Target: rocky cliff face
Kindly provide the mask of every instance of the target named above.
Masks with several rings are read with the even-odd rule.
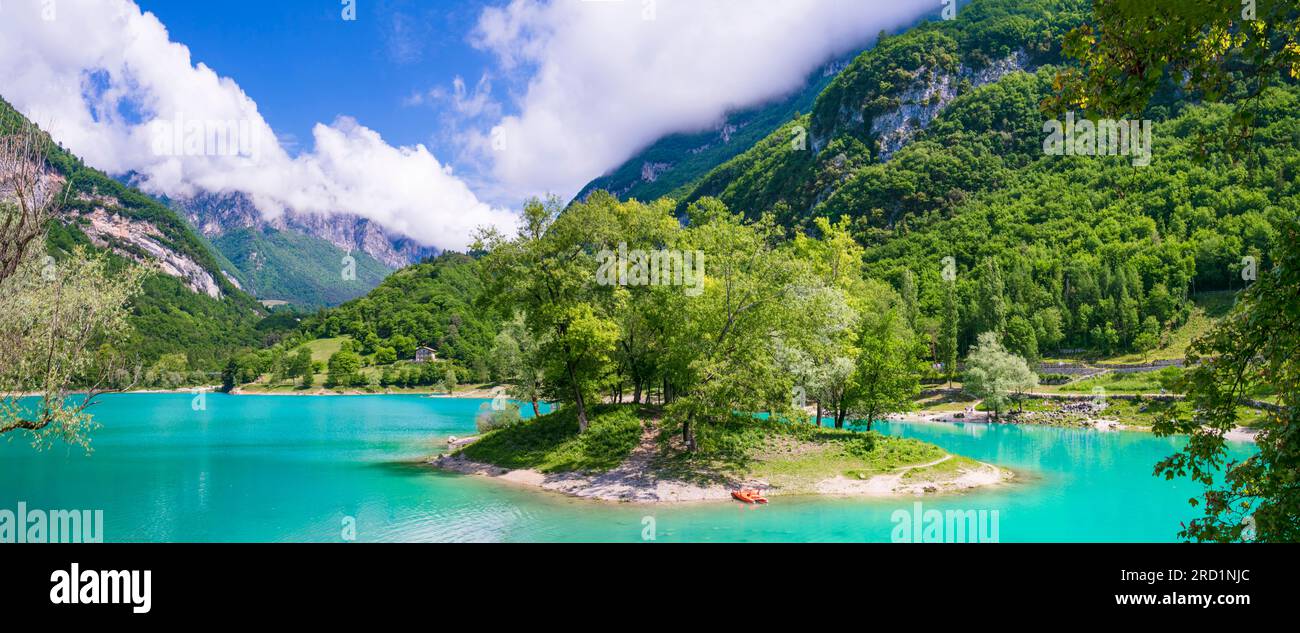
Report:
[[[158,271],[180,279],[190,290],[220,300],[224,295],[212,272],[174,247],[166,235],[154,223],[123,216],[121,201],[114,196],[96,193],[79,192],[76,197],[77,202],[85,204],[88,211],[65,210],[60,218],[63,222],[76,225],[95,247],[111,250],[117,254],[142,264],[157,266]],[[51,170],[43,175],[47,190],[56,191],[62,190],[68,180],[62,175]]]
[[[963,65],[955,73],[939,72],[923,67],[913,73],[914,82],[910,87],[897,96],[899,106],[872,119],[870,126],[871,136],[876,139],[879,158],[885,162],[932,122],[946,106],[958,96],[958,89],[964,80],[973,88],[995,82],[1010,73],[1026,69],[1028,65],[1028,56],[1022,50],[977,71]]]
[[[283,231],[297,232],[323,239],[346,251],[362,251],[395,270],[439,253],[436,248],[423,246],[407,238],[390,236],[377,224],[367,219],[348,214],[326,215],[288,211],[279,217],[272,219],[265,219],[248,197],[240,193],[228,194],[205,193],[191,198],[171,200],[172,206],[184,215],[206,237],[217,237],[229,231],[246,228],[272,228]]]
[[[80,214],[79,226],[96,247],[112,249],[119,254],[142,263],[155,262],[162,273],[181,279],[192,291],[217,299],[223,296],[220,286],[209,271],[193,260],[164,245],[165,237],[154,225],[143,221],[129,219],[97,206],[90,214]]]

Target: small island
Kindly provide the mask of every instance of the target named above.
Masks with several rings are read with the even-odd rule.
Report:
[[[688,451],[679,429],[674,429],[659,407],[636,405],[604,405],[591,412],[589,429],[580,435],[575,410],[572,406],[530,421],[518,421],[486,432],[473,442],[458,446],[428,462],[440,470],[478,476],[592,500],[640,503],[727,501],[737,489],[757,489],[767,496],[816,495],[893,497],[948,493],[1001,484],[1014,478],[1010,471],[948,453],[933,444],[875,433],[823,427],[804,422],[775,421],[739,415],[701,428],[696,435],[696,451]]]

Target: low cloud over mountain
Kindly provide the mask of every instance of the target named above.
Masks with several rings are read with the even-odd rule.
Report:
[[[5,2],[0,27],[0,89],[8,100],[90,164],[113,173],[135,172],[148,192],[184,197],[203,191],[247,193],[266,216],[275,217],[287,208],[302,213],[350,213],[373,220],[394,232],[442,249],[464,248],[477,225],[514,226],[512,213],[482,202],[451,169],[423,146],[396,147],[386,143],[379,133],[347,117],[314,126],[312,150],[293,157],[284,150],[255,103],[235,81],[192,59],[188,47],[172,41],[163,23],[128,0],[60,0],[56,3]]]

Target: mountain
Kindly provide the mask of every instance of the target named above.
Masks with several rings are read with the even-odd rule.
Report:
[[[265,302],[285,302],[296,306],[315,308],[336,305],[363,295],[380,284],[393,270],[361,250],[350,255],[330,242],[307,234],[271,228],[249,227],[228,231],[211,240],[214,247],[227,256],[239,273],[244,289]]]
[[[799,114],[809,110],[820,93],[848,64],[852,57],[825,64],[809,76],[803,88],[790,95],[766,104],[729,114],[722,123],[707,131],[671,135],[658,140],[618,167],[587,185],[575,198],[581,200],[593,191],[605,190],[622,199],[651,200],[674,195],[716,167],[744,151]]]
[[[437,248],[423,246],[407,238],[389,236],[381,226],[370,220],[349,214],[334,214],[330,215],[298,213],[290,209],[274,219],[266,219],[246,195],[241,193],[203,193],[192,197],[166,200],[172,207],[180,212],[205,236],[211,238],[218,237],[229,231],[246,228],[273,229],[316,237],[332,244],[345,252],[361,251],[392,269],[397,269],[438,254]]]
[[[1174,85],[1134,122],[1153,127],[1150,165],[1138,166],[1132,156],[1109,152],[1062,156],[1046,151],[1044,100],[1053,93],[1062,36],[1089,16],[1088,0],[973,0],[954,21],[932,21],[881,41],[827,82],[811,108],[701,177],[673,190],[678,213],[697,203],[756,217],[770,212],[789,235],[818,232],[816,220],[842,221],[865,250],[861,263],[867,276],[892,284],[912,307],[915,328],[935,351],[946,326],[956,331],[958,349],[966,350],[982,332],[997,331],[1011,351],[1031,359],[1054,353],[1141,354],[1172,345],[1192,313],[1197,292],[1240,290],[1243,261],[1253,258],[1261,269],[1300,205],[1295,146],[1300,123],[1300,88],[1293,84],[1266,91],[1254,100],[1259,116],[1249,151],[1231,160],[1219,154],[1214,139],[1229,128],[1230,106],[1198,104],[1178,95]],[[413,338],[442,346],[478,302],[475,287],[457,275],[455,300],[401,307],[402,318],[392,316],[409,292],[386,287],[304,324],[304,334],[318,338],[348,334],[374,348]],[[436,275],[428,267],[400,271],[391,279],[446,280],[450,271],[473,267],[472,260],[447,259]],[[455,360],[468,367],[489,365],[483,345],[458,345]],[[795,125],[808,130],[809,144],[801,149],[790,142]],[[476,323],[474,341],[491,341],[490,322]]]
[[[116,266],[131,262],[156,266],[157,272],[146,277],[142,293],[132,300],[129,323],[134,327],[126,340],[110,342],[137,355],[147,365],[166,354],[184,354],[191,370],[218,370],[231,350],[262,345],[270,332],[258,327],[267,311],[227,273],[228,266],[182,218],[155,199],[88,166],[60,146],[51,144],[47,157],[51,180],[70,186],[60,221],[49,227],[48,250],[56,258],[67,257],[76,246],[110,254]],[[34,125],[0,97],[0,133]]]
[[[1189,317],[1193,292],[1240,289],[1242,262],[1251,257],[1263,264],[1295,208],[1294,157],[1296,86],[1271,90],[1257,99],[1260,115],[1250,154],[1234,162],[1217,157],[1214,140],[1227,126],[1228,108],[1172,98],[1177,85],[1133,122],[1155,128],[1153,158],[1147,167],[1124,155],[1056,155],[1046,152],[1043,103],[1054,91],[1061,37],[1088,16],[1088,4],[1080,0],[978,0],[964,6],[958,20],[930,22],[884,41],[860,56],[827,86],[808,115],[796,119],[699,180],[679,200],[679,209],[709,198],[754,218],[769,211],[790,230],[815,232],[814,219],[845,220],[865,250],[865,271],[916,297],[920,329],[936,340],[946,292],[955,290],[962,349],[987,330],[1002,333],[1013,351],[1032,358],[1049,351],[1076,350],[1097,355],[1149,351],[1164,344]],[[802,152],[788,142],[794,125],[810,129],[811,147]]]
[[[1059,40],[1069,29],[1084,22],[1084,5],[1076,0],[1049,0],[1036,2],[977,1],[963,7],[958,19],[925,22],[901,35],[887,37],[862,54],[828,84],[807,115],[798,118],[692,184],[687,192],[677,197],[684,205],[706,196],[716,197],[730,206],[753,214],[775,210],[788,222],[800,222],[813,215],[860,215],[863,209],[846,207],[836,193],[879,178],[881,169],[871,167],[890,161],[959,97],[1009,75],[1059,61]],[[793,146],[788,140],[796,127],[808,130],[810,142],[806,149]],[[1035,131],[1014,137],[1025,140],[1039,133]]]
[[[162,200],[187,219],[234,269],[227,269],[232,278],[261,300],[287,303],[301,307],[319,307],[339,304],[362,295],[374,287],[391,271],[436,255],[438,249],[423,246],[407,238],[389,236],[379,225],[367,219],[347,214],[303,214],[288,210],[274,218],[266,218],[245,194],[239,193],[203,193],[192,197]],[[345,279],[341,276],[342,263],[349,256],[356,261],[355,278]]]

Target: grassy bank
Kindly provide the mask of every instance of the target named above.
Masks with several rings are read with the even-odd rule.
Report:
[[[569,472],[605,472],[621,464],[638,444],[643,434],[643,422],[635,408],[626,406],[603,406],[594,409],[589,417],[590,426],[586,433],[579,434],[575,408],[569,407],[531,421],[523,422],[487,433],[478,441],[462,449],[461,454],[471,460],[510,469],[528,469],[546,473]]]
[[[594,410],[587,433],[579,434],[574,409],[570,408],[534,420],[491,431],[459,453],[469,460],[512,470],[526,469],[548,474],[567,473],[601,474],[616,468],[633,468],[656,478],[708,486],[740,481],[761,481],[784,492],[811,492],[818,481],[839,477],[864,481],[878,475],[907,471],[907,477],[937,479],[977,463],[959,458],[920,468],[915,467],[946,459],[949,455],[939,447],[916,440],[886,436],[873,432],[857,432],[738,416],[697,426],[697,452],[687,451],[682,443],[680,429],[664,421],[658,409],[623,405],[605,405]],[[946,470],[927,473],[932,467]]]

